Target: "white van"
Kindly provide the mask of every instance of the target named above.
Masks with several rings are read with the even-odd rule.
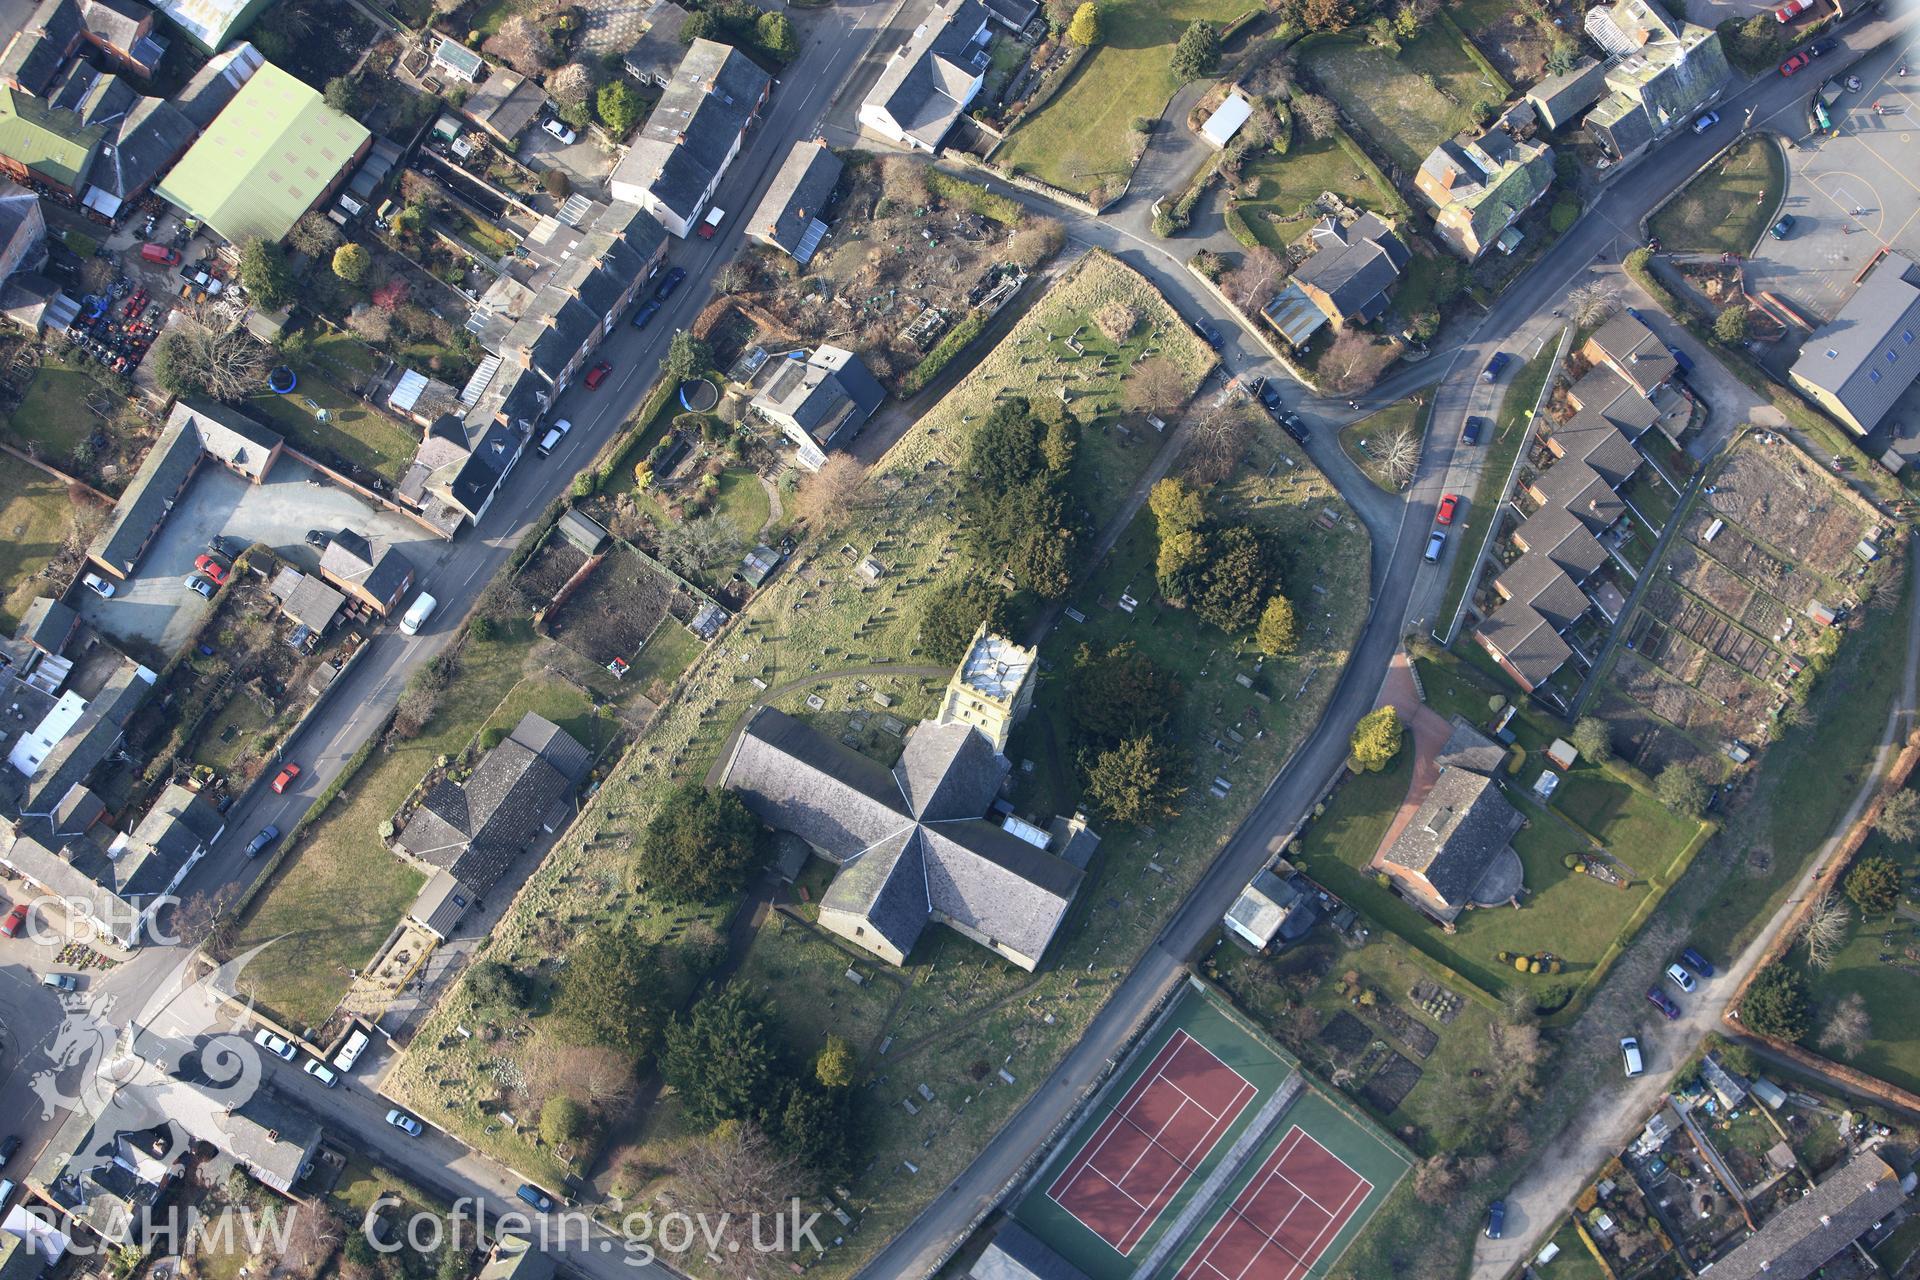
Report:
[[[551,455],[571,429],[571,421],[559,418],[545,435],[536,449],[537,455],[543,458]]]
[[[400,630],[406,635],[417,635],[420,629],[431,617],[437,607],[437,599],[429,593],[421,591],[400,621]]]
[[[344,1073],[351,1070],[370,1042],[367,1032],[355,1029],[349,1036],[344,1046],[334,1058],[334,1065],[337,1070]]]

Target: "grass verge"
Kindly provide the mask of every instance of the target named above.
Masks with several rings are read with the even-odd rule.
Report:
[[[1693,178],[1650,222],[1650,232],[1661,240],[1664,251],[1750,254],[1778,204],[1785,182],[1785,164],[1778,145],[1769,135],[1756,134],[1727,149],[1704,171]]]

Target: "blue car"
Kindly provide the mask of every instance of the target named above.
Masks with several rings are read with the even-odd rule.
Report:
[[[662,302],[668,299],[681,283],[685,280],[687,274],[684,268],[676,267],[670,270],[656,290],[654,295],[656,300]]]
[[[1494,382],[1510,360],[1509,354],[1505,352],[1496,352],[1490,359],[1481,376],[1481,381],[1489,383]]]
[[[1488,1239],[1497,1240],[1501,1238],[1503,1233],[1505,1208],[1503,1200],[1496,1200],[1489,1206],[1484,1229],[1484,1234]]]
[[[550,1212],[553,1206],[552,1199],[538,1187],[531,1184],[521,1184],[516,1190],[516,1196],[539,1212],[544,1213]]]
[[[1683,949],[1681,956],[1682,960],[1697,974],[1703,978],[1712,978],[1716,971],[1714,965],[1692,946]]]
[[[644,328],[651,321],[661,308],[661,303],[656,299],[647,301],[636,310],[632,322],[633,326],[637,328]]]
[[[1223,339],[1219,331],[1203,318],[1194,320],[1192,324],[1193,329],[1207,344],[1211,348],[1217,351],[1223,347]]]
[[[1481,437],[1483,420],[1477,416],[1469,415],[1465,420],[1462,432],[1462,441],[1469,445],[1477,445]]]

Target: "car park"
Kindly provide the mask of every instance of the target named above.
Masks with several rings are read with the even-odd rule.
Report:
[[[1681,1012],[1679,1006],[1658,986],[1648,988],[1646,998],[1658,1008],[1670,1020],[1679,1018]]]
[[[258,832],[251,840],[246,847],[245,853],[248,858],[255,858],[279,838],[280,832],[276,825],[269,824]]]
[[[77,979],[75,975],[68,973],[50,973],[42,975],[41,985],[50,989],[64,993],[70,993],[77,989]]]
[[[1438,561],[1446,543],[1447,536],[1445,532],[1436,530],[1431,533],[1424,552],[1424,560],[1429,563],[1434,563]]]
[[[216,585],[224,585],[229,570],[210,555],[202,554],[195,559],[195,567],[198,571],[209,579]]]
[[[213,583],[198,574],[187,576],[182,585],[206,599],[210,599],[214,596],[216,589]]]
[[[636,310],[632,322],[634,328],[644,328],[657,314],[662,306],[658,299],[649,299]]]
[[[1683,949],[1681,956],[1683,961],[1701,978],[1712,978],[1716,972],[1715,966],[1693,947],[1689,946]]]
[[[255,1043],[283,1060],[292,1061],[297,1057],[297,1052],[288,1041],[264,1027],[256,1032],[254,1039]]]
[[[658,302],[665,302],[685,279],[687,274],[684,268],[674,267],[669,271],[655,291],[654,297]]]
[[[1626,1078],[1635,1078],[1644,1072],[1644,1059],[1641,1047],[1636,1037],[1621,1037],[1620,1044]]]
[[[27,904],[19,904],[14,906],[0,922],[0,936],[11,938],[17,936],[27,921],[30,909]]]
[[[1783,214],[1769,229],[1771,236],[1777,240],[1785,240],[1790,234],[1795,224],[1795,217],[1790,214]]]
[[[289,763],[278,772],[271,784],[271,789],[276,794],[283,794],[287,788],[301,773],[301,768],[298,764]]]
[[[1489,360],[1481,375],[1481,381],[1490,383],[1494,382],[1511,359],[1508,353],[1497,350]]]
[[[97,574],[89,573],[82,578],[83,585],[103,599],[111,599],[115,593],[115,588],[114,584],[107,582]]]
[[[303,1064],[303,1071],[314,1078],[325,1087],[332,1088],[338,1084],[339,1076],[334,1070],[318,1059],[310,1059]]]
[[[398,1109],[391,1109],[386,1115],[386,1122],[416,1138],[423,1134],[423,1126],[419,1120]]]
[[[1810,63],[1812,59],[1810,55],[1803,51],[1793,55],[1780,64],[1779,71],[1783,77],[1790,77]]]
[[[533,1184],[522,1184],[516,1188],[516,1196],[539,1212],[544,1213],[550,1212],[554,1203],[549,1195]]]
[[[1461,438],[1464,443],[1470,445],[1477,445],[1481,439],[1483,419],[1473,415],[1468,415],[1463,425]]]
[[[537,455],[542,458],[549,457],[564,439],[571,429],[570,420],[558,419],[543,437],[536,449]]]
[[[1703,133],[1719,123],[1720,117],[1718,113],[1710,111],[1700,116],[1693,124],[1693,131],[1697,134]]]
[[[1505,1209],[1504,1200],[1496,1200],[1488,1207],[1484,1228],[1484,1234],[1489,1239],[1498,1240],[1503,1236]]]
[[[584,380],[586,386],[590,389],[598,389],[606,379],[613,367],[609,361],[600,361],[589,371]]]
[[[1668,966],[1665,972],[1666,976],[1685,993],[1692,994],[1696,989],[1696,982],[1692,973],[1687,970],[1682,964],[1675,963]]]
[[[1221,350],[1224,344],[1223,338],[1219,331],[1205,318],[1196,318],[1191,323],[1192,330],[1205,341],[1209,347],[1217,351]]]
[[[557,118],[549,118],[542,123],[543,130],[563,144],[570,145],[575,142],[577,136],[574,130]]]
[[[1436,519],[1440,525],[1449,525],[1454,521],[1460,500],[1458,494],[1445,494],[1437,508]]]

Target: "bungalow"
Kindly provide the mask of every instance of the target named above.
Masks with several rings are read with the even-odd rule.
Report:
[[[1391,308],[1389,293],[1411,260],[1409,251],[1392,224],[1369,212],[1348,225],[1331,216],[1322,219],[1309,234],[1316,251],[1301,264],[1286,285],[1261,313],[1297,347],[1324,323],[1331,323],[1336,332],[1379,319]],[[1297,306],[1297,299],[1304,299],[1312,308]]]
[[[860,127],[902,147],[931,154],[939,149],[945,137],[981,89],[990,61],[985,51],[993,15],[980,0],[944,0],[914,32],[907,44],[896,51],[858,111]]]
[[[610,188],[614,200],[636,204],[657,219],[670,234],[683,238],[690,234],[742,144],[746,131],[771,93],[771,79],[740,52],[727,45],[704,39],[694,39],[634,144],[611,173]]]
[[[1245,888],[1224,916],[1223,922],[1228,938],[1257,952],[1265,952],[1277,942],[1284,947],[1304,937],[1320,917],[1319,896],[1312,882],[1296,871],[1284,876],[1264,867]]]

